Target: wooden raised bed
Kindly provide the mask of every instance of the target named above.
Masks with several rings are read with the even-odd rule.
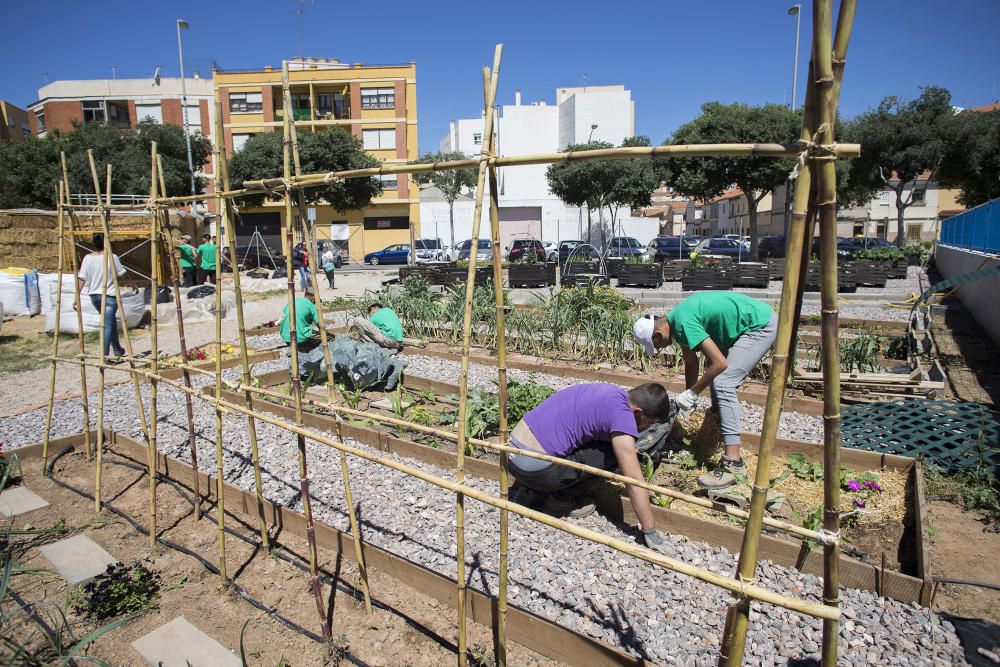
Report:
[[[699,268],[691,267],[684,269],[682,277],[682,290],[687,291],[710,290],[731,290],[733,286],[733,272],[718,267],[708,268]]]
[[[888,266],[888,277],[891,279],[907,279],[909,262],[905,259],[895,261],[887,262]]]
[[[564,276],[574,274],[598,274],[601,270],[601,264],[599,260],[589,260],[583,261],[564,262],[561,266],[561,274]]]
[[[441,269],[435,274],[441,285],[447,286],[456,283],[466,283],[468,275],[467,268],[455,267],[445,269]],[[488,282],[492,281],[493,273],[493,268],[490,266],[476,268],[474,280],[476,285],[484,285]]]
[[[618,257],[613,258],[605,258],[604,262],[607,275],[612,278],[618,278],[622,269],[625,264],[624,258]]]
[[[761,288],[767,288],[770,280],[770,269],[767,264],[758,262],[743,262],[735,264],[732,268],[733,280],[733,286]]]
[[[769,276],[771,280],[783,280],[786,266],[786,258],[768,258],[767,263],[769,270]]]
[[[620,287],[625,286],[631,286],[657,288],[661,286],[663,282],[662,272],[663,272],[662,266],[658,263],[652,264],[626,264],[621,267],[618,276],[618,284]]]
[[[682,280],[684,270],[690,267],[691,261],[683,258],[682,260],[670,260],[663,262],[663,269],[662,273],[664,281],[673,282]]]
[[[570,274],[565,274],[560,277],[560,285],[563,287],[589,287],[599,285],[607,286],[611,284],[609,275],[596,273],[592,274],[574,272]]]
[[[541,287],[554,286],[556,282],[556,265],[553,261],[544,263],[513,263],[508,266],[508,287]]]
[[[881,262],[864,260],[849,262],[844,263],[845,267],[849,266],[854,268],[857,285],[861,285],[885,288],[889,270]]]
[[[837,289],[838,293],[856,293],[858,284],[856,270],[852,263],[848,262],[838,263],[838,285]],[[805,291],[816,292],[821,290],[821,268],[819,262],[809,262],[804,289]]]

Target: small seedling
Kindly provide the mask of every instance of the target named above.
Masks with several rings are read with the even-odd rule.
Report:
[[[138,561],[128,566],[120,563],[109,565],[105,572],[72,593],[69,602],[74,611],[94,620],[105,620],[140,611],[149,608],[159,594],[161,582],[160,576]]]
[[[329,644],[330,654],[330,665],[335,666],[340,665],[343,660],[348,656],[350,647],[348,638],[346,634],[343,634],[331,639]]]
[[[815,461],[810,463],[806,461],[805,455],[800,453],[790,453],[787,457],[789,467],[791,471],[797,478],[812,482],[823,479],[823,464]]]

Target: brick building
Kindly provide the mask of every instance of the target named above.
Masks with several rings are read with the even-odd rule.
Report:
[[[21,141],[23,137],[31,133],[30,125],[28,121],[28,116],[26,111],[9,103],[4,100],[0,100],[0,141],[5,141],[12,142]]]

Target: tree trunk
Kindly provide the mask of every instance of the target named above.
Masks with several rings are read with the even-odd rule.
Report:
[[[753,197],[748,193],[744,193],[748,204],[749,222],[750,248],[748,254],[749,261],[757,261],[758,251],[758,239],[757,210],[760,199]]]
[[[897,247],[902,248],[905,244],[905,210],[908,206],[908,204],[903,204],[902,199],[902,186],[896,192],[897,222],[897,234],[896,243]]]
[[[592,221],[591,208],[589,202],[587,204],[587,236],[585,240],[587,243],[591,243],[592,233]]]
[[[451,259],[450,253],[455,250],[454,218],[454,200],[449,201],[449,213],[450,235],[450,244],[451,250],[449,253],[449,259]]]

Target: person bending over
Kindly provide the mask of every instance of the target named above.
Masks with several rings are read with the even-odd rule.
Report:
[[[664,317],[645,315],[634,322],[633,337],[650,355],[676,341],[680,344],[684,360],[686,390],[676,397],[676,405],[683,413],[696,407],[698,394],[710,386],[713,403],[718,411],[725,452],[715,470],[699,477],[698,482],[703,489],[716,490],[728,488],[737,482],[736,474],[746,476],[746,468],[740,454],[741,431],[740,406],[737,391],[743,381],[774,343],[777,330],[777,317],[767,303],[737,292],[719,291],[703,291],[686,298]],[[699,376],[699,363],[696,351],[706,358],[706,371]]]
[[[403,332],[402,325],[395,311],[376,302],[368,308],[368,318],[353,317],[348,320],[348,330],[362,341],[372,342],[384,348],[396,351],[401,351],[403,346]]]
[[[540,452],[606,470],[620,470],[622,474],[640,481],[645,481],[635,449],[639,431],[666,419],[670,411],[670,397],[665,387],[658,383],[646,383],[627,391],[615,385],[600,383],[572,385],[555,393],[525,415],[510,433],[510,445],[519,449]],[[586,493],[595,476],[576,469],[514,453],[509,458],[510,472],[522,488],[517,490],[518,502],[531,505],[544,494],[546,510],[558,515],[567,515],[577,518],[589,515],[596,506]],[[647,546],[667,555],[672,555],[661,534],[656,530],[648,490],[629,485],[628,492]]]
[[[198,247],[196,251],[199,258],[198,283],[205,284],[206,280],[214,284],[216,281],[216,276],[217,246],[212,242],[213,237],[209,234],[203,234],[203,243]]]
[[[315,294],[308,289],[303,295],[295,298],[295,314],[297,349],[301,352],[310,352],[322,343],[317,328],[319,324],[318,312],[315,306]],[[290,346],[290,321],[287,303],[283,309],[283,315],[279,328],[279,334],[286,344]]]

